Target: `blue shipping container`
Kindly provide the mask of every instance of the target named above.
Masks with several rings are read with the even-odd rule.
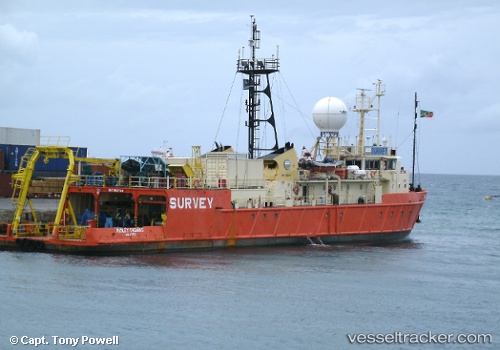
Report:
[[[12,145],[0,144],[0,148],[4,151],[5,170],[13,172],[17,172],[21,163],[21,160],[29,148],[33,148],[37,146],[21,145]],[[50,159],[48,163],[44,163],[44,157],[40,157],[35,166],[35,171],[54,172],[66,172],[70,161],[64,158]],[[81,157],[87,157],[87,148],[69,147],[74,151],[76,156]]]

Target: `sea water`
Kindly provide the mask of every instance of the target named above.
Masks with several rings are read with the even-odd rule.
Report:
[[[0,349],[32,349],[329,349],[366,348],[415,349],[500,348],[500,197],[485,201],[486,195],[500,195],[500,177],[480,176],[422,175],[419,180],[429,193],[418,223],[407,242],[382,246],[330,246],[312,245],[301,247],[238,249],[137,256],[105,257],[86,257],[40,253],[0,252]]]

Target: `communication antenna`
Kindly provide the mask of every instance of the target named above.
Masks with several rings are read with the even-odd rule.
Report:
[[[244,74],[248,77],[243,79],[243,89],[248,91],[248,98],[245,102],[248,119],[246,125],[248,128],[248,155],[250,159],[257,158],[260,156],[260,151],[273,151],[279,149],[271,92],[269,75],[279,71],[279,59],[274,57],[265,59],[256,59],[256,50],[260,49],[260,44],[261,36],[256,23],[254,16],[250,14],[251,22],[251,35],[248,43],[251,57],[247,59],[242,57],[238,57],[237,66],[237,72]],[[261,122],[268,123],[273,127],[275,143],[272,148],[261,148],[259,145],[260,138],[259,133]],[[270,116],[266,118],[260,117],[261,95],[262,93],[269,99],[270,109]],[[262,76],[265,76],[266,87],[261,89]]]

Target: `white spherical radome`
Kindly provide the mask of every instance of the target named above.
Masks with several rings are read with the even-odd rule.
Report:
[[[320,130],[322,132],[338,132],[345,124],[347,120],[347,107],[343,101],[335,97],[324,97],[316,103],[313,109],[313,119],[316,125]]]

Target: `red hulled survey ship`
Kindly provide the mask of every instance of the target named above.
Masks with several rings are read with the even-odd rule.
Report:
[[[194,146],[191,157],[175,157],[167,152],[144,156],[103,159],[78,157],[73,148],[57,139],[29,149],[12,181],[15,213],[12,221],[3,225],[0,234],[0,249],[33,250],[85,254],[109,254],[155,252],[202,248],[220,248],[224,247],[351,243],[386,243],[404,240],[414,228],[427,193],[410,182],[410,174],[405,171],[395,148],[379,137],[379,126],[369,145],[365,143],[365,114],[376,111],[380,122],[380,97],[384,95],[384,85],[378,80],[375,96],[369,97],[363,89],[356,98],[356,106],[352,109],[359,117],[359,133],[355,142],[344,146],[339,132],[347,120],[348,111],[344,102],[334,97],[323,98],[313,108],[313,118],[320,132],[310,149],[302,148],[298,153],[291,142],[279,147],[269,79],[271,75],[279,70],[279,58],[257,59],[255,55],[260,46],[260,33],[253,18],[250,45],[251,58],[238,58],[237,69],[244,77],[244,88],[249,91],[246,106],[248,113],[248,153],[238,153],[231,147],[218,144],[212,151],[202,154],[199,146]],[[49,161],[61,158],[67,159],[69,164],[54,220],[49,223],[37,220],[37,212],[28,196],[35,163],[42,158]],[[275,142],[268,149],[260,146],[260,127],[265,124],[272,128]],[[269,115],[263,117],[259,106],[264,99],[269,101]],[[86,174],[86,166],[99,164],[103,172]],[[372,106],[376,97],[378,101],[377,109]]]

